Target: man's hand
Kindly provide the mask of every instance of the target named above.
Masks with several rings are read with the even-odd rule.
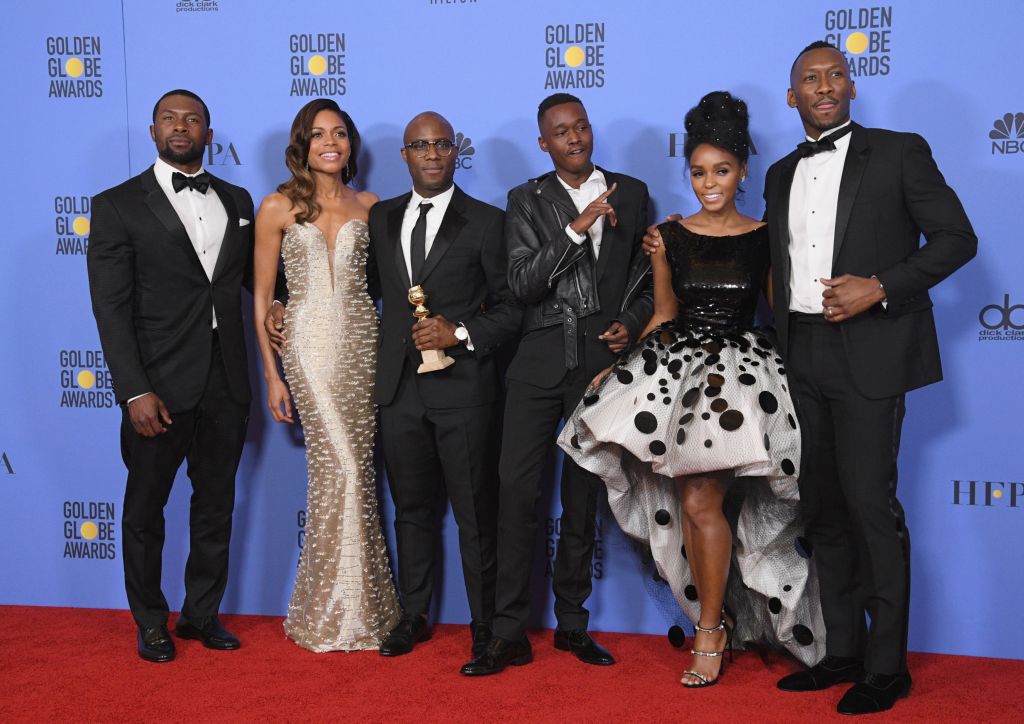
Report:
[[[272,418],[277,422],[282,422],[293,423],[290,393],[287,387],[279,377],[275,377],[275,379],[268,381],[268,394],[267,405],[271,412]]]
[[[264,321],[264,328],[267,333],[271,347],[280,357],[283,353],[283,349],[287,342],[286,338],[282,331],[284,325],[285,307],[280,304],[271,304]]]
[[[642,241],[642,247],[645,255],[650,256],[663,253],[664,249],[659,229],[658,228],[659,224],[651,224],[647,229]],[[666,218],[665,222],[676,222],[683,218],[681,214],[673,214]]]
[[[823,293],[823,313],[826,320],[838,323],[854,317],[880,302],[885,300],[885,294],[877,279],[845,274],[835,279],[820,278],[820,282],[828,287]]]
[[[432,350],[441,350],[458,345],[459,341],[455,336],[456,325],[449,321],[439,314],[434,316],[419,320],[412,326],[412,337],[417,350],[423,351]]]
[[[136,432],[145,437],[155,437],[168,431],[165,426],[173,423],[166,407],[160,398],[154,393],[149,393],[129,402],[127,406],[130,420]]]
[[[617,223],[617,217],[614,209],[606,200],[617,189],[617,182],[614,182],[611,187],[589,204],[571,224],[571,228],[578,234],[583,235],[590,229],[599,218],[606,216],[610,225],[614,227]]]
[[[605,332],[598,336],[598,339],[606,341],[611,352],[618,354],[627,348],[630,342],[629,333],[626,327],[616,320],[609,327]]]

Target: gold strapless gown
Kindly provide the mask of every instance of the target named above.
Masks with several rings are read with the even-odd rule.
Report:
[[[286,230],[282,244],[289,298],[285,320],[286,346],[282,365],[304,429],[308,475],[308,493],[305,541],[284,626],[287,636],[303,647],[315,651],[374,649],[398,621],[400,614],[378,513],[373,455],[376,419],[373,398],[379,324],[377,312],[367,292],[366,267],[369,238],[366,222],[354,219],[339,229],[334,252],[334,278],[332,283],[326,240],[315,224],[294,224]]]

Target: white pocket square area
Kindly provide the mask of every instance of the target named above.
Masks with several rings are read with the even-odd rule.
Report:
[[[240,227],[245,226],[250,224],[250,219],[240,218],[239,221],[239,225]]]

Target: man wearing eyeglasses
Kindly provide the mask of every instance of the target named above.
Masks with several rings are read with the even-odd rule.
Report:
[[[379,279],[382,302],[382,330],[376,383],[385,465],[395,508],[398,579],[405,615],[379,648],[383,656],[400,656],[430,637],[428,617],[434,583],[443,490],[447,492],[458,528],[464,577],[472,622],[473,656],[480,654],[489,642],[496,572],[497,426],[501,385],[492,353],[517,335],[522,313],[507,284],[503,236],[504,212],[467,195],[453,183],[457,153],[452,126],[439,114],[428,112],[417,115],[405,128],[403,154],[412,182],[412,192],[375,204],[370,213],[371,258],[368,271],[371,287]],[[417,374],[424,350],[443,350],[455,363],[443,369]],[[430,316],[417,322],[407,296],[413,284],[423,287]]]

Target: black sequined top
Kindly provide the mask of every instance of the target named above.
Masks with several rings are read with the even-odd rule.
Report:
[[[740,235],[713,237],[695,233],[676,222],[666,222],[659,226],[672,274],[672,285],[680,304],[675,325],[697,332],[720,333],[730,331],[744,331],[752,329],[758,300],[770,262],[768,230],[767,225]]]

